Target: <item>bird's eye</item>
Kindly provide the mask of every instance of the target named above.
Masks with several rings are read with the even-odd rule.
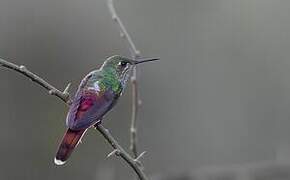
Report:
[[[122,61],[121,62],[120,61],[118,65],[122,67],[126,67],[128,63],[129,62]]]

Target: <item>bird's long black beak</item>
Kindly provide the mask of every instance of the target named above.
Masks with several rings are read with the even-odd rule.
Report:
[[[135,65],[140,64],[145,62],[156,61],[160,60],[160,58],[147,58],[145,59],[133,60],[133,62]]]

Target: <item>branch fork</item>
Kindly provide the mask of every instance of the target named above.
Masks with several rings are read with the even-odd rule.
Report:
[[[127,162],[132,168],[138,176],[140,180],[149,180],[143,170],[143,166],[140,160],[146,152],[142,152],[142,153],[138,155],[137,150],[137,128],[136,124],[137,118],[138,108],[141,104],[141,101],[138,96],[137,71],[136,67],[135,67],[132,74],[131,79],[133,92],[132,97],[132,111],[131,126],[130,131],[131,135],[130,148],[134,155],[134,158],[122,148],[119,144],[106,128],[101,125],[103,124],[96,124],[95,127],[102,135],[113,148],[113,151],[106,156],[110,157],[114,155],[119,156]],[[19,66],[15,64],[0,58],[0,66],[13,70],[25,76],[37,84],[38,84],[47,90],[49,94],[57,97],[67,104],[67,105],[71,105],[71,100],[69,90],[71,83],[68,84],[62,92],[50,84],[42,78],[30,71],[23,65]],[[120,31],[120,36],[128,41],[129,46],[132,58],[136,59],[140,57],[140,51],[136,49],[136,47],[121,20],[116,13],[113,3],[113,0],[107,0],[108,6],[113,20],[119,25]]]
[[[110,157],[114,155],[119,156],[125,160],[133,169],[138,176],[140,180],[148,180],[147,176],[146,175],[143,170],[143,167],[141,163],[137,158],[137,160],[131,157],[119,144],[113,137],[110,133],[109,130],[102,126],[102,124],[96,124],[95,127],[103,136],[107,141],[113,148],[114,150],[110,153],[109,153],[107,157]],[[143,154],[142,157],[144,154],[143,152]]]
[[[131,78],[132,90],[132,114],[131,118],[130,139],[130,149],[133,153],[135,158],[139,157],[138,156],[137,145],[137,120],[139,107],[141,106],[142,102],[140,99],[138,92],[137,73],[137,68],[135,67],[134,66]],[[141,56],[141,52],[137,49],[130,35],[129,34],[120,18],[116,12],[114,5],[113,0],[107,0],[107,4],[113,20],[117,25],[119,28],[120,33],[120,37],[127,41],[128,45],[131,55],[132,59],[137,59]]]

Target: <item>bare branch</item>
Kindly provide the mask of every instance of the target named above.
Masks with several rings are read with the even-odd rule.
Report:
[[[118,25],[120,29],[120,36],[126,40],[127,40],[130,49],[131,55],[134,59],[139,57],[140,55],[140,51],[136,49],[136,47],[132,40],[132,39],[126,29],[121,20],[117,14],[113,3],[113,0],[107,0],[108,7],[111,14],[112,18]]]
[[[108,130],[101,125],[102,124],[97,124],[95,127],[103,136],[107,141],[116,151],[112,151],[115,152],[114,154],[116,154],[117,151],[118,153],[118,155],[124,159],[133,169],[138,176],[140,180],[148,180],[147,176],[146,175],[143,170],[142,165],[140,165],[140,162],[138,162],[129,155],[119,144],[113,137]]]
[[[135,158],[137,158],[138,154],[137,147],[137,117],[139,108],[138,85],[136,77],[137,71],[137,70],[135,67],[133,70],[133,74],[131,78],[132,88],[132,112],[131,119],[130,136],[130,149],[133,153]]]
[[[0,65],[4,67],[15,71],[20,73],[24,75],[36,83],[40,85],[49,91],[49,94],[54,95],[59,98],[68,105],[70,102],[70,96],[68,90],[70,86],[70,82],[67,86],[63,92],[60,91],[40,77],[36,75],[30,71],[24,66],[19,66],[10,62],[0,59]],[[140,162],[135,162],[135,159],[130,156],[119,144],[109,132],[108,130],[101,125],[96,125],[96,129],[99,131],[115,150],[107,156],[109,156],[114,155],[112,154],[118,155],[124,159],[134,170],[140,179],[141,180],[147,180],[147,178],[145,174],[142,169]]]
[[[136,159],[138,155],[137,146],[137,117],[140,104],[141,106],[141,101],[139,98],[138,93],[137,72],[136,65],[133,69],[133,70],[131,78],[132,88],[132,113],[131,117],[130,138],[130,148]],[[111,14],[113,20],[115,21],[119,28],[120,32],[120,37],[125,39],[128,43],[130,52],[133,59],[136,59],[140,57],[140,52],[136,47],[130,36],[117,13],[116,12],[113,2],[113,0],[107,0],[108,7]]]
[[[115,150],[107,156],[117,155],[124,159],[133,169],[138,176],[140,180],[149,180],[143,170],[141,162],[139,160],[145,153],[141,153],[138,157],[137,148],[137,131],[136,124],[138,109],[141,101],[138,96],[138,89],[136,77],[137,77],[137,70],[135,66],[131,78],[133,95],[132,93],[132,115],[130,133],[131,131],[131,144],[130,148],[134,155],[133,159],[119,144],[109,132],[109,131],[100,124],[96,125],[96,128],[110,144]],[[0,65],[6,68],[11,69],[20,73],[24,75],[47,90],[48,90],[49,94],[53,95],[59,98],[67,104],[69,105],[71,101],[70,96],[68,91],[70,86],[70,82],[66,87],[64,91],[61,91],[51,85],[43,79],[30,71],[24,66],[19,66],[10,62],[0,59]],[[109,9],[113,20],[119,25],[120,29],[120,36],[128,41],[130,52],[133,59],[137,59],[140,55],[140,51],[136,49],[136,47],[121,20],[116,13],[112,0],[107,0]]]
[[[66,88],[63,92],[57,89],[53,86],[51,85],[43,79],[30,71],[24,66],[22,65],[19,66],[10,62],[6,61],[5,60],[0,58],[0,66],[16,71],[24,75],[30,79],[34,82],[38,84],[46,89],[50,95],[52,95],[56,96],[62,100],[67,103],[68,102],[70,101],[68,90],[69,87]]]

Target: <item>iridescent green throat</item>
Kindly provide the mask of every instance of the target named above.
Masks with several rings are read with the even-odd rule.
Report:
[[[99,81],[99,85],[101,86],[101,89],[107,89],[109,87],[116,93],[118,94],[122,92],[122,87],[120,82],[119,81],[118,73],[117,72],[115,68],[111,67],[106,67],[101,70],[102,77]]]

